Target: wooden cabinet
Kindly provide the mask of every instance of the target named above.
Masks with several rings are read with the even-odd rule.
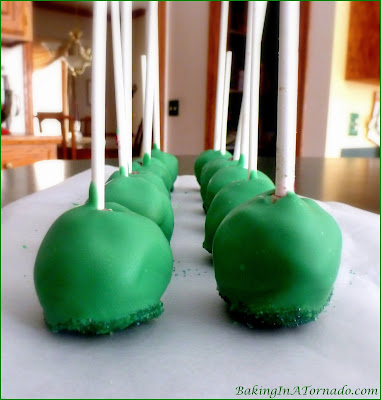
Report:
[[[347,58],[346,67],[346,74],[345,76],[347,80],[366,81],[377,83],[380,81],[380,2],[376,1],[351,1],[350,10],[350,16],[348,38]]]
[[[57,158],[57,145],[61,143],[63,139],[59,136],[55,137],[15,136],[1,136],[1,169],[8,169],[30,164],[38,161]]]
[[[32,41],[33,32],[32,19],[32,1],[1,1],[1,43],[11,43],[27,41]]]

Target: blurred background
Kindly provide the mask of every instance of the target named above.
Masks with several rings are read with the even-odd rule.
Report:
[[[91,137],[91,69],[92,27],[92,2],[49,1],[17,2],[1,1],[2,133],[2,169],[31,163],[46,158],[52,158],[46,150],[30,152],[24,148],[32,139],[42,147],[53,140],[59,158],[89,158]],[[297,157],[379,157],[380,116],[379,111],[380,58],[380,3],[375,1],[339,1],[325,2],[301,2]],[[217,69],[220,2],[161,1],[159,5],[159,24],[162,146],[164,150],[176,155],[195,155],[212,146]],[[259,154],[263,156],[274,156],[276,139],[277,73],[279,2],[269,2],[262,45],[260,103]],[[228,41],[227,46],[233,53],[233,60],[228,123],[228,149],[233,150],[242,95],[247,6],[247,2],[230,2]],[[140,153],[142,110],[140,56],[145,53],[145,19],[146,2],[133,2],[133,128],[135,154]],[[106,157],[117,157],[115,134],[116,124],[111,37],[111,23],[108,27],[106,113]],[[21,147],[8,146],[15,136]],[[17,160],[8,158],[17,153]]]

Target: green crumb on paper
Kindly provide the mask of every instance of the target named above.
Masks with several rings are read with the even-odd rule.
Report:
[[[80,205],[79,203],[74,202],[73,201],[72,206],[76,207]]]
[[[23,248],[26,249],[27,249],[27,246],[26,245],[22,245]]]

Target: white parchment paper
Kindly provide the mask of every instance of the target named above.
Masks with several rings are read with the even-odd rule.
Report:
[[[109,336],[89,337],[50,333],[44,325],[42,311],[35,293],[33,281],[33,267],[39,244],[52,223],[59,215],[87,198],[90,171],[86,171],[54,187],[19,200],[2,209],[2,326],[2,382],[1,386],[2,398],[240,398],[238,387],[257,389],[249,398],[270,398],[269,393],[263,394],[264,389],[274,390],[271,398],[325,398],[310,391],[317,388],[358,389],[377,388],[379,395],[372,396],[365,394],[357,398],[379,398],[380,325],[379,260],[380,227],[378,215],[338,203],[319,203],[339,221],[344,241],[342,262],[331,303],[315,322],[294,329],[252,330],[231,320],[216,289],[211,257],[202,247],[205,216],[202,209],[198,184],[193,176],[178,177],[172,197],[175,219],[175,230],[171,245],[174,257],[174,268],[172,280],[163,298],[165,313],[156,320]],[[279,395],[280,386],[294,392],[296,386],[301,389],[293,396]],[[110,175],[116,168],[107,166],[105,174]],[[338,398],[356,398],[353,394]]]

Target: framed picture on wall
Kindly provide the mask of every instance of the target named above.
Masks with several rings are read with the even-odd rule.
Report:
[[[87,105],[90,106],[91,106],[91,80],[89,79],[87,79],[86,84],[87,101]]]

